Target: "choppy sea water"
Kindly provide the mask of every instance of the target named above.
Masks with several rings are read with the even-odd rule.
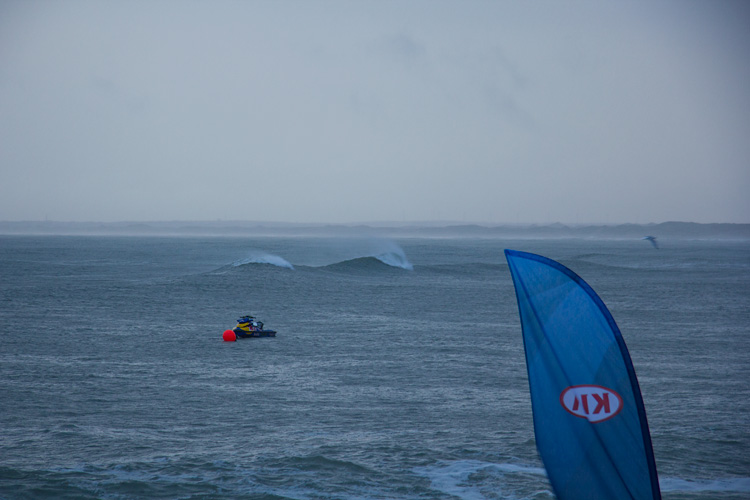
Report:
[[[539,253],[563,263],[584,278],[604,300],[621,329],[639,375],[664,499],[750,499],[750,241],[663,241],[659,251],[640,240],[583,240],[410,239],[75,237],[0,236],[0,498],[435,499],[553,499],[535,444],[519,319],[503,248]],[[279,333],[277,337],[223,342],[221,335],[241,314],[253,314]]]

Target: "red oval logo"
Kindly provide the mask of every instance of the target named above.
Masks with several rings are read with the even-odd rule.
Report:
[[[560,404],[570,413],[581,418],[585,418],[592,423],[599,423],[610,419],[617,415],[622,409],[623,405],[622,397],[614,391],[605,387],[596,385],[577,385],[566,388],[560,395]]]

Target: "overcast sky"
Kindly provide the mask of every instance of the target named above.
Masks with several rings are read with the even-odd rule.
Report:
[[[750,222],[750,2],[742,1],[362,1],[0,1],[0,220],[122,221],[185,220],[236,220],[301,222],[446,221],[493,223],[644,223],[674,220],[704,222]]]

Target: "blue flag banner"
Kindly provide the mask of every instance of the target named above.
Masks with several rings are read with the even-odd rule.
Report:
[[[631,359],[618,327],[607,308],[590,286],[568,268],[542,256],[506,249],[506,255],[515,287],[522,327],[537,446],[556,496],[562,500],[661,499],[659,485],[644,405]]]

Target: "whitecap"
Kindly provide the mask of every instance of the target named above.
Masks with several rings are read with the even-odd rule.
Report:
[[[373,255],[373,257],[385,264],[394,267],[396,267],[408,270],[413,270],[413,266],[408,260],[400,247],[398,252],[389,252],[376,255]]]
[[[258,252],[254,252],[246,258],[238,260],[231,264],[236,267],[249,264],[267,264],[283,268],[294,269],[292,264],[280,256],[259,251]]]
[[[409,270],[413,270],[413,265],[410,263],[403,250],[399,245],[392,241],[388,240],[372,240],[371,243],[373,250],[368,256],[373,257],[390,266]]]

